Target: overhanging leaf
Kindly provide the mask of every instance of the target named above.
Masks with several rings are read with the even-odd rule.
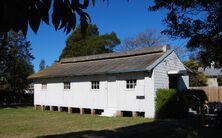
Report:
[[[94,5],[95,7],[96,0],[92,0],[93,7]]]
[[[31,12],[30,13],[30,14],[28,18],[30,27],[31,27],[33,31],[37,34],[40,23],[41,20],[38,12],[34,10]]]

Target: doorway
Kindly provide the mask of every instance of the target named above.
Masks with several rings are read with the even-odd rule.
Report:
[[[178,78],[179,80],[178,76],[174,75],[169,75],[169,88],[172,89],[178,90]]]

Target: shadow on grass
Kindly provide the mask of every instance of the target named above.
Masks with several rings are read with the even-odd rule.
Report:
[[[192,137],[190,138],[197,137],[222,137],[222,133],[221,129],[217,128],[206,128],[202,127],[200,123],[200,119],[197,117],[191,117],[193,118],[189,118],[177,120],[169,120],[155,121],[153,122],[140,124],[127,127],[124,127],[112,130],[89,130],[77,132],[72,132],[68,133],[51,135],[41,136],[38,138],[73,138],[77,137],[90,138],[103,137],[107,138],[124,137],[162,137],[160,138],[167,137],[183,138]]]
[[[34,97],[33,93],[16,93],[11,91],[1,90],[0,91],[0,109],[5,108],[15,108],[24,107],[33,106],[33,103]]]
[[[35,106],[32,104],[9,104],[5,105],[0,105],[0,109],[7,108],[15,108],[28,107]]]

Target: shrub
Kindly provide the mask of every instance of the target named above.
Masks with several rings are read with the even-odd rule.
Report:
[[[200,111],[199,110],[199,106],[202,106],[200,107],[203,112],[203,106],[205,101],[208,101],[208,98],[206,94],[203,90],[195,89],[191,89],[189,90],[185,93],[188,105],[188,106],[194,110]]]
[[[17,93],[16,93],[9,91],[0,91],[0,106],[3,105],[18,104],[33,104],[34,96],[33,94]]]
[[[222,76],[221,75],[217,78],[218,84],[220,86],[222,86]]]
[[[156,100],[155,98],[156,105],[155,103],[156,109],[156,118],[182,118],[186,116],[187,116],[188,112],[188,108],[187,106],[185,97],[183,93],[181,92],[177,92],[173,89],[158,89],[156,95]]]

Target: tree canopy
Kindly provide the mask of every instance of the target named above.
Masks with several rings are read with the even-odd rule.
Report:
[[[42,59],[41,60],[39,64],[39,71],[40,71],[46,68],[45,61],[46,60]]]
[[[75,57],[80,56],[85,56],[89,55],[106,53],[113,52],[113,48],[117,45],[120,44],[120,40],[119,39],[114,32],[113,32],[109,34],[100,35],[98,29],[96,25],[89,24],[89,26],[88,26],[86,35],[84,38],[81,34],[81,28],[79,25],[77,28],[67,39],[66,41],[66,45],[62,52],[60,56],[60,59],[63,58]]]
[[[164,21],[167,27],[166,29],[162,31],[164,33],[173,37],[173,38],[177,38],[188,39],[187,47],[191,50],[195,50],[198,52],[196,55],[204,66],[210,66],[211,63],[214,62],[216,67],[222,67],[222,49],[221,45],[222,41],[222,0],[167,0],[169,1],[163,0],[154,0],[154,4],[148,8],[152,11],[156,11],[162,9],[167,9],[167,15]]]
[[[125,39],[123,43],[119,49],[120,49],[120,51],[132,50],[142,48],[153,46],[157,46],[162,45],[166,42],[166,38],[162,35],[157,32],[156,30],[152,29],[147,29],[144,31],[139,33],[134,37],[133,38],[129,38]]]
[[[29,83],[27,79],[28,76],[32,73],[33,73],[33,67],[30,61],[34,59],[34,58],[32,54],[30,53],[31,49],[30,46],[30,42],[26,40],[22,33],[17,33],[10,31],[8,35],[7,39],[3,38],[0,38],[0,44],[4,43],[4,47],[1,47],[0,62],[0,85],[4,86],[8,86],[6,90],[10,90],[14,92],[23,92],[26,87],[27,89]]]
[[[162,9],[167,9],[167,15],[164,21],[167,28],[164,30],[162,32],[175,38],[189,39],[187,46],[190,50],[199,52],[196,55],[200,60],[205,67],[210,65],[213,61],[215,63],[215,67],[222,67],[222,47],[220,46],[222,42],[222,1],[220,0],[154,0],[154,4],[148,8],[152,11],[156,11]],[[16,0],[0,0],[0,15],[1,19],[0,26],[0,36],[8,32],[8,31],[13,30],[16,32],[22,31],[25,36],[27,31],[29,25],[33,31],[37,33],[40,23],[44,22],[49,25],[49,10],[52,6],[52,23],[56,30],[59,29],[63,29],[67,33],[76,28],[77,19],[81,20],[80,21],[82,34],[85,35],[87,27],[90,22],[90,17],[87,13],[86,10],[89,4],[95,5],[95,0],[54,0],[53,2],[50,0],[28,0],[24,1]]]
[[[201,67],[200,64],[193,60],[188,60],[183,62],[185,66],[186,66],[193,71],[194,74],[189,76],[189,85],[191,86],[195,86],[193,87],[198,86],[207,86],[207,78],[202,72],[198,72],[198,68]]]
[[[27,30],[29,25],[36,34],[37,32],[41,22],[44,22],[49,25],[49,10],[51,6],[53,6],[51,18],[52,18],[52,23],[56,30],[58,29],[62,29],[68,34],[70,31],[75,29],[77,20],[79,15],[79,17],[81,26],[82,26],[82,33],[85,34],[88,24],[91,20],[89,14],[84,11],[89,5],[91,1],[93,6],[94,5],[95,5],[96,0],[81,0],[83,1],[77,0],[53,0],[53,4],[50,0],[26,0],[22,1],[18,0],[1,0],[0,3],[0,15],[1,19],[0,26],[0,35],[2,35],[12,30],[16,32],[16,34],[21,30],[26,37]]]

